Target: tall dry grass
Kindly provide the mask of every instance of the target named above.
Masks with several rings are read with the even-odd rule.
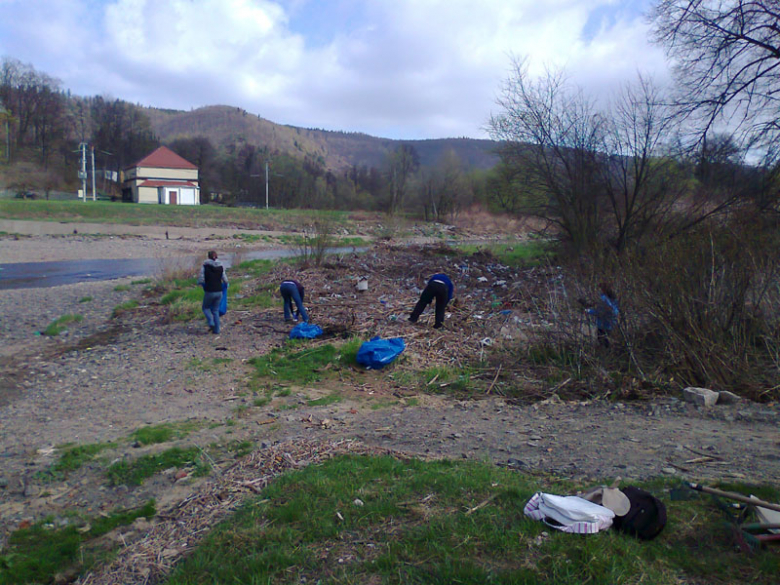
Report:
[[[545,325],[534,328],[525,355],[534,364],[544,363],[567,371],[591,393],[636,393],[636,387],[663,390],[693,385],[733,391],[755,400],[777,400],[780,396],[780,233],[774,226],[755,217],[736,217],[725,223],[708,223],[677,237],[663,237],[642,247],[635,247],[618,254],[604,247],[566,262],[559,275],[547,279],[544,290],[525,291],[524,296],[533,299],[537,320]],[[599,282],[610,282],[620,301],[621,315],[617,326],[610,336],[610,348],[605,348],[596,343],[594,326],[577,299],[597,300]]]

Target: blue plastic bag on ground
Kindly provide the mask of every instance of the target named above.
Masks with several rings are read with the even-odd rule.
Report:
[[[322,335],[323,331],[320,326],[304,322],[297,325],[290,331],[289,338],[292,339],[312,339]]]
[[[405,348],[405,341],[401,338],[382,339],[377,336],[368,341],[363,343],[360,347],[357,354],[357,362],[371,369],[379,369],[392,362],[402,353]]]
[[[227,311],[227,295],[228,283],[222,282],[222,296],[219,307],[218,311],[220,316],[224,316]]]

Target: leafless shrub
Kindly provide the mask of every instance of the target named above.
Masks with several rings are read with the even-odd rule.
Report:
[[[176,280],[180,280],[197,277],[200,267],[201,259],[197,257],[191,256],[171,255],[164,252],[155,255],[155,260],[157,264],[155,275],[157,280],[163,282]]]
[[[778,395],[780,329],[780,249],[776,230],[765,229],[752,217],[738,219],[726,225],[710,223],[681,236],[660,241],[651,248],[629,250],[622,254],[606,254],[583,262],[571,275],[576,287],[594,290],[595,281],[610,279],[621,300],[621,317],[615,339],[621,346],[612,350],[624,360],[619,366],[624,370],[656,384],[691,385],[736,390],[757,400]]]
[[[325,220],[316,222],[304,230],[303,235],[297,247],[298,255],[302,263],[313,263],[317,266],[321,265],[328,249],[333,246],[334,240],[333,235],[334,231],[334,227],[331,222]]]
[[[578,395],[631,397],[690,385],[732,390],[755,400],[776,400],[780,395],[780,264],[780,235],[774,227],[762,224],[755,216],[733,218],[728,224],[709,222],[676,237],[659,240],[652,247],[627,249],[620,253],[611,248],[594,248],[589,255],[573,259],[557,274],[550,270],[541,286],[522,292],[521,297],[531,301],[534,323],[519,350],[525,361],[541,369],[549,393],[567,394],[576,389]],[[609,348],[596,343],[595,326],[583,308],[598,298],[598,283],[607,281],[616,292],[620,305],[620,319],[609,337]]]

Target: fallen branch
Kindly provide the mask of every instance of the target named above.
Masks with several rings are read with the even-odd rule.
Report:
[[[492,382],[486,392],[486,395],[490,393],[495,385],[502,369],[502,365],[500,362]]]
[[[492,501],[497,498],[499,494],[494,494],[476,506],[467,510],[465,514],[469,515],[478,510],[486,506]]]

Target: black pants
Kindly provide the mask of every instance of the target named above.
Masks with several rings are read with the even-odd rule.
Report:
[[[444,283],[436,282],[429,282],[421,294],[420,298],[409,318],[410,322],[416,322],[426,307],[431,303],[434,298],[436,299],[435,314],[435,327],[438,328],[442,326],[444,319],[446,306],[448,302],[448,288]]]

